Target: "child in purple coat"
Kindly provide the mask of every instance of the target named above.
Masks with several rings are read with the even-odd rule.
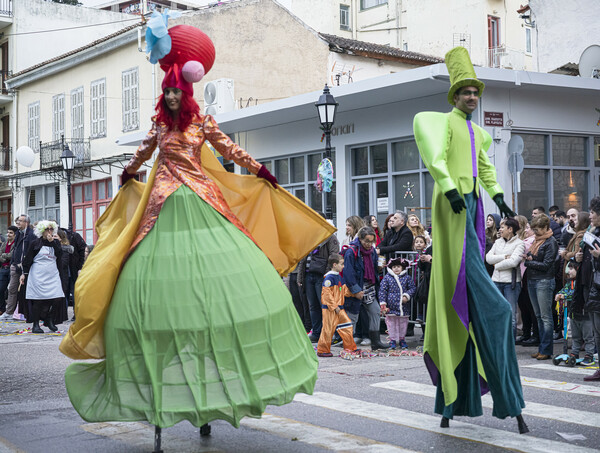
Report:
[[[410,301],[416,291],[416,287],[412,278],[408,273],[408,269],[410,264],[407,260],[399,258],[395,258],[388,263],[387,272],[380,285],[379,298],[382,313],[386,315],[386,322],[390,339],[390,348],[394,349],[399,345],[403,350],[408,348],[405,339],[410,313]]]

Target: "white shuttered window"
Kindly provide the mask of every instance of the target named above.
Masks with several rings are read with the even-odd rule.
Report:
[[[53,141],[60,140],[65,133],[65,96],[64,94],[65,93],[53,96],[52,101],[53,120],[52,123],[52,137]]]
[[[123,114],[123,132],[134,130],[139,128],[139,88],[138,67],[122,72],[123,106],[122,105]]]
[[[90,113],[91,119],[91,138],[106,137],[106,79],[102,79],[91,82],[90,89],[90,99],[91,109]]]
[[[72,139],[84,139],[84,91],[82,86],[76,89],[71,91],[71,113],[72,131],[71,135]]]
[[[40,132],[40,103],[39,101],[28,105],[28,144],[34,151],[39,152]]]

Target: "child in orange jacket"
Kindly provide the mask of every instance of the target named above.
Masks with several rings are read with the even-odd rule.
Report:
[[[332,337],[336,329],[343,342],[344,349],[352,351],[358,350],[353,339],[353,329],[351,321],[344,309],[344,298],[352,295],[344,283],[340,274],[343,270],[344,266],[344,258],[338,254],[332,254],[329,259],[329,266],[333,269],[325,274],[323,283],[321,296],[322,314],[322,329],[317,348],[317,355],[320,357],[331,357],[334,355],[330,352]]]

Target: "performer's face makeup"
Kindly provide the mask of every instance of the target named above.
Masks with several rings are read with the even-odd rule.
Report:
[[[479,91],[476,87],[472,86],[468,86],[460,89],[458,94],[455,94],[454,97],[455,104],[458,109],[468,114],[472,113],[476,109],[478,105],[479,97]]]
[[[167,87],[164,91],[164,98],[167,106],[171,112],[175,114],[179,113],[181,106],[182,90],[172,87]]]

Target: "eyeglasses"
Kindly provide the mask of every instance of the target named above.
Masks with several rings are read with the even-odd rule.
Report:
[[[471,95],[475,97],[479,97],[479,91],[475,90],[463,90],[465,91],[461,91],[460,94],[461,96],[470,97]]]

